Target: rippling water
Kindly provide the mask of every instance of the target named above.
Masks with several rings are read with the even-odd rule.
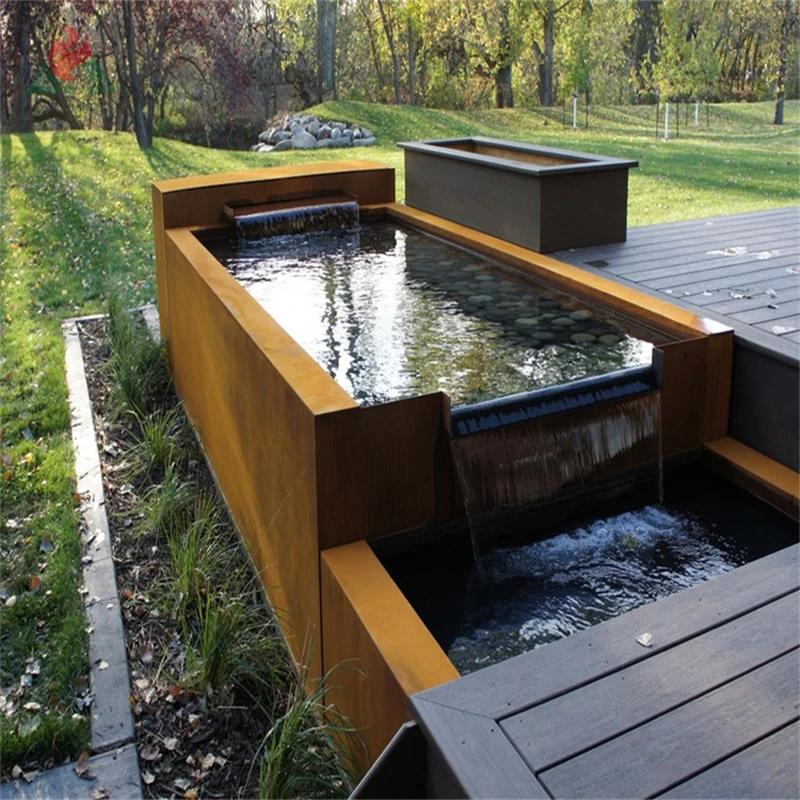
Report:
[[[371,223],[357,233],[281,236],[240,247],[212,244],[210,250],[268,312],[361,405],[371,405],[440,390],[448,391],[455,406],[530,390],[651,362],[653,333],[624,330],[610,313],[502,270],[489,261],[427,235],[389,223]]]
[[[750,560],[747,547],[736,538],[720,532],[718,525],[686,510],[652,505],[597,521],[556,536],[521,547],[495,550],[483,558],[470,578],[459,633],[449,650],[449,657],[463,675],[589,627],[743,565]]]

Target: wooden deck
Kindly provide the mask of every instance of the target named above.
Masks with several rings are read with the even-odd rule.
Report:
[[[553,253],[555,258],[674,301],[733,327],[737,335],[752,338],[763,346],[797,357],[800,352],[800,207],[795,206],[776,210],[649,226],[629,229],[627,242]]]
[[[666,796],[673,797],[800,797],[800,573],[798,544],[734,571],[537,650],[412,697],[413,712],[428,741],[428,771],[436,796],[557,798]],[[649,649],[636,641],[644,632],[653,635]]]

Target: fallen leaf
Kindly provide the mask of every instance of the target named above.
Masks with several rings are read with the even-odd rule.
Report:
[[[201,765],[204,770],[210,770],[214,766],[216,759],[213,753],[209,753],[204,757],[202,758]]]
[[[31,580],[29,589],[32,593],[36,593],[40,588],[42,583],[42,578],[35,574]]]
[[[150,786],[155,780],[155,776],[145,769],[141,774],[142,779],[145,784]]]
[[[36,702],[29,702],[24,704],[23,708],[28,711],[37,712],[41,710],[41,705]]]
[[[89,765],[88,760],[90,754],[88,750],[84,750],[80,755],[74,769],[75,772],[78,777],[87,780],[94,780],[94,776],[89,773]]]
[[[107,661],[101,660],[98,664],[98,670],[101,670],[99,671],[105,670],[109,668],[109,665]]]
[[[176,787],[182,791],[188,790],[191,785],[191,781],[186,778],[178,778],[173,781],[173,783]]]
[[[173,737],[168,737],[164,739],[163,743],[165,747],[168,751],[174,751],[178,746],[179,742],[177,738]]]
[[[91,796],[91,800],[107,800],[110,796],[109,791],[103,787],[98,787],[93,790]]]
[[[33,782],[33,781],[39,773],[38,769],[31,771],[22,773],[22,778],[29,784]]]
[[[168,689],[169,693],[172,697],[177,699],[183,694],[184,690],[182,686],[176,684],[172,684]]]
[[[154,761],[160,756],[160,751],[158,747],[151,744],[149,744],[144,746],[140,752],[140,758],[145,761]]]
[[[188,718],[191,728],[195,730],[199,728],[201,723],[201,716],[196,714],[190,714]]]
[[[636,641],[641,645],[648,648],[652,646],[652,642],[653,638],[651,633],[645,633],[636,637]]]
[[[154,656],[154,650],[152,644],[143,645],[140,651],[140,660],[145,664],[149,664],[153,662]]]
[[[197,800],[198,796],[198,789],[192,788],[184,793],[184,800]]]
[[[15,595],[11,595],[5,602],[5,607],[12,608],[10,607],[16,606],[15,605],[17,601],[17,596]]]
[[[133,599],[134,595],[134,593],[129,589],[124,589],[122,593],[122,598],[125,600],[129,600]]]
[[[41,672],[41,663],[40,659],[30,659],[26,664],[25,673],[34,676],[38,676]]]

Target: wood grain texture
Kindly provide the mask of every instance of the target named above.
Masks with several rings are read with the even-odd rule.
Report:
[[[783,654],[800,645],[800,604],[797,591],[789,595],[704,634],[575,690],[502,721],[504,730],[531,767],[537,772],[637,726],[717,687]]]
[[[366,748],[361,764],[362,771],[377,758],[403,723],[411,717],[408,696],[423,690],[457,678],[458,673],[367,544],[362,541],[324,551],[321,555],[323,640],[323,660],[325,671],[342,664],[333,674],[327,699],[359,729]]]
[[[800,276],[795,272],[800,256],[800,208],[794,206],[782,209],[629,229],[627,243],[556,252],[555,257],[568,264],[581,267],[592,275],[608,277],[628,288],[638,287],[661,297],[670,297],[686,309],[711,315],[740,334],[798,358],[798,348],[789,346],[792,340],[780,341],[791,334],[791,318],[796,315],[792,303],[800,286]],[[762,301],[754,308],[741,308],[730,304],[746,299]],[[773,318],[760,319],[767,310],[777,312]],[[776,323],[790,330],[772,331]],[[778,308],[766,309],[768,302]]]
[[[584,798],[607,798],[653,796],[713,765],[731,753],[755,743],[798,718],[798,686],[800,682],[800,652],[795,650],[681,707],[583,754],[541,773],[538,777],[555,797]]]
[[[425,732],[429,743],[429,777],[435,797],[485,798],[489,797],[512,798],[548,798],[548,795],[534,775],[528,768],[495,720],[419,698],[411,698],[415,717]]]
[[[744,750],[735,754],[675,787],[660,796],[666,798],[704,798],[708,800],[738,797],[782,800],[786,798],[796,798],[800,796],[800,723],[795,722],[770,735]]]
[[[663,650],[679,644],[797,590],[800,585],[800,545],[793,545],[728,573],[531,652],[463,677],[459,681],[428,691],[421,698],[498,719],[503,719],[574,688],[646,659]],[[636,636],[649,631],[653,637],[653,647],[647,650],[637,643]]]

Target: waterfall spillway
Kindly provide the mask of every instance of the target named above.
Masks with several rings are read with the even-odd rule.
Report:
[[[240,242],[253,242],[276,236],[324,231],[340,231],[357,229],[359,224],[359,207],[357,201],[330,203],[319,203],[287,208],[282,208],[237,216],[236,221],[237,236]]]
[[[453,411],[453,453],[466,504],[476,558],[480,555],[484,521],[493,512],[530,507],[556,495],[561,491],[611,473],[660,461],[661,394],[656,389],[655,378],[645,370],[632,370],[585,381]]]

